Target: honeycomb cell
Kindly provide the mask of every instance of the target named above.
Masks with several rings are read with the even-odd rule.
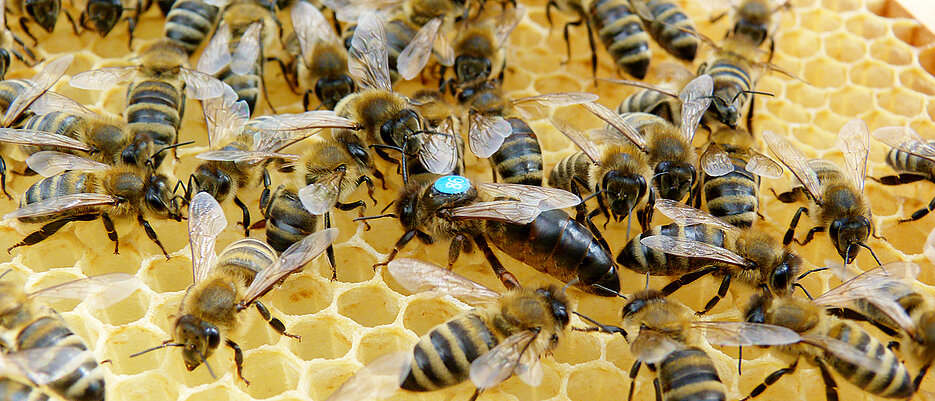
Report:
[[[518,47],[522,48],[525,47],[538,47],[544,38],[542,32],[529,25],[520,25],[511,34],[508,40],[512,47],[514,43]]]
[[[575,368],[568,378],[566,392],[571,400],[579,401],[592,400],[606,400],[619,398],[624,393],[625,385],[629,380],[624,372],[605,362],[592,362]],[[651,392],[644,394],[636,394],[638,399],[651,399]]]
[[[894,79],[892,70],[883,64],[878,62],[868,60],[859,63],[855,65],[850,69],[849,74],[850,82],[854,84],[863,85],[872,88],[888,88],[892,86]]]
[[[601,358],[601,343],[599,337],[588,335],[571,335],[562,337],[560,347],[554,351],[554,358],[556,362],[576,365],[590,362]]]
[[[900,40],[912,46],[921,48],[930,44],[935,40],[935,36],[916,21],[899,20],[901,21],[894,21],[892,28],[893,34]]]
[[[134,375],[153,370],[162,364],[160,362],[165,358],[164,353],[170,350],[156,350],[131,358],[129,356],[161,343],[165,339],[163,334],[149,330],[138,325],[118,327],[107,339],[102,357],[113,361],[109,368],[114,374],[123,375]]]
[[[818,35],[812,32],[804,30],[799,30],[795,31],[789,31],[784,33],[781,41],[777,45],[777,49],[786,54],[792,57],[803,59],[811,58],[815,55],[814,44],[820,42]]]
[[[841,116],[855,116],[872,108],[872,98],[868,92],[861,90],[849,86],[838,91],[829,104],[832,111]]]
[[[897,1],[889,0],[871,0],[867,2],[867,10],[876,15],[887,18],[908,18],[912,17],[908,13]]]
[[[534,90],[539,93],[562,92],[577,92],[582,90],[581,80],[565,75],[555,75],[538,79],[534,83]]]
[[[365,364],[385,354],[401,351],[410,351],[417,342],[419,338],[407,330],[399,328],[388,326],[371,330],[361,338],[357,344],[356,354],[356,360]]]
[[[217,385],[194,393],[185,398],[186,401],[232,401],[238,399],[239,392],[225,386]]]
[[[362,255],[362,252],[355,252],[356,249],[348,247],[336,247],[336,261],[338,277],[337,281],[348,283],[359,283],[369,281],[374,277],[374,271],[372,266],[379,261],[371,257]],[[331,277],[331,267],[326,263],[319,263],[317,269],[321,277]]]
[[[560,395],[562,379],[558,372],[551,366],[555,363],[544,362],[545,367],[542,381],[540,385],[536,387],[531,387],[520,380],[516,378],[512,378],[496,387],[497,391],[515,396],[519,400],[546,400]]]
[[[138,289],[132,294],[119,302],[104,309],[92,310],[91,316],[101,321],[114,326],[122,326],[141,319],[148,311],[150,299],[149,295]]]
[[[145,264],[145,268],[141,272],[141,278],[150,288],[157,292],[168,292],[183,291],[192,285],[192,264],[190,259],[181,257],[175,257],[169,260],[162,258],[152,260],[150,263]]]
[[[289,341],[288,348],[299,358],[307,361],[317,359],[335,359],[343,357],[351,349],[353,334],[356,328],[344,321],[328,316],[324,316],[308,319],[304,319],[288,328],[290,332],[301,337],[303,341]]]
[[[888,91],[877,94],[877,104],[881,107],[895,114],[908,117],[913,117],[922,113],[924,108],[925,96],[897,87]]]
[[[399,310],[397,300],[384,289],[379,287],[367,286],[349,290],[340,295],[337,301],[338,313],[351,319],[365,327],[373,327],[391,323],[395,320]]]
[[[39,244],[33,245],[37,252],[29,252],[24,255],[22,263],[31,267],[32,271],[41,272],[48,271],[53,269],[71,267],[82,257],[81,246],[74,245],[73,238],[63,238],[64,233],[60,233],[59,238],[51,237]],[[47,252],[51,249],[55,249],[58,252]],[[40,250],[46,250],[42,253]]]
[[[820,32],[830,32],[839,29],[843,23],[841,16],[831,8],[827,9],[817,8],[802,13],[799,17],[801,26],[809,31]]]
[[[886,26],[881,19],[873,15],[861,14],[855,14],[844,24],[848,32],[859,36],[865,39],[872,40],[882,36],[886,31]]]
[[[819,88],[835,88],[843,86],[846,82],[847,75],[846,70],[843,65],[830,59],[819,58],[806,63],[806,64],[802,78],[811,84]]]
[[[856,0],[822,0],[822,6],[826,8],[830,12],[840,12],[853,11],[859,9],[861,6],[860,2]]]
[[[899,74],[899,82],[906,88],[928,96],[935,94],[935,78],[925,72],[917,70],[905,70]]]
[[[912,51],[903,43],[893,39],[883,39],[871,45],[870,53],[873,58],[883,63],[891,65],[909,65],[913,60]]]
[[[251,381],[250,385],[246,387],[246,392],[252,397],[258,399],[265,399],[295,389],[298,383],[300,367],[292,361],[292,357],[277,351],[263,350],[257,350],[249,353],[245,356],[243,373],[246,379]]]
[[[111,380],[107,382],[107,391],[108,399],[116,401],[134,401],[144,399],[176,400],[179,399],[179,388],[176,382],[168,378],[164,373],[156,371],[151,371],[137,375],[125,377],[120,377],[120,380]]]
[[[119,254],[113,254],[112,251],[107,251],[97,254],[86,254],[84,258],[78,263],[84,273],[89,276],[118,272],[134,274],[139,270],[142,260],[138,253],[125,249]]]
[[[403,317],[403,326],[420,336],[425,334],[432,328],[440,324],[461,313],[461,309],[439,298],[432,298],[428,299],[415,299],[407,304]]]
[[[816,109],[826,105],[830,99],[830,95],[827,91],[802,83],[797,84],[791,84],[787,86],[786,93],[783,98],[788,100],[794,104],[806,109]]]
[[[798,104],[780,99],[769,99],[765,101],[770,112],[780,118],[791,123],[805,123],[810,121],[810,115],[800,106]]]
[[[310,274],[303,273],[292,276],[280,286],[269,293],[266,297],[272,305],[273,303],[283,314],[299,316],[313,314],[329,306],[333,299],[333,284],[314,277]]]
[[[865,42],[851,35],[839,32],[831,35],[826,39],[824,53],[834,59],[841,62],[850,63],[857,61],[865,57],[867,51]]]

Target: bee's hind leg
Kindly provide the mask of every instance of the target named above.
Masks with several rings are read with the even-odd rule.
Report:
[[[8,248],[8,253],[13,249],[19,247],[33,245],[39,243],[55,233],[66,224],[73,221],[90,221],[99,217],[99,215],[93,214],[70,217],[67,217],[48,223],[36,231],[30,234],[20,242]]]
[[[287,332],[284,325],[282,321],[277,318],[273,317],[267,308],[259,301],[255,301],[254,303],[257,309],[263,318],[275,331],[281,335],[288,337],[297,339],[301,340],[301,337]]]

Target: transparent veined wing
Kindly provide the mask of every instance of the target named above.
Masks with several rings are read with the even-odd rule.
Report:
[[[729,156],[721,147],[716,144],[712,143],[701,156],[699,162],[706,175],[714,177],[720,177],[734,171],[734,166]]]
[[[714,84],[711,76],[707,74],[702,74],[689,82],[678,95],[682,103],[681,112],[681,122],[680,131],[684,137],[691,141],[696,131],[702,117],[710,105],[712,98],[713,88]]]
[[[679,94],[662,86],[640,81],[612,78],[605,78],[599,77],[598,80],[617,84],[635,87],[655,91],[673,98],[679,98]],[[678,66],[684,70],[684,67]]]
[[[333,43],[339,43],[340,39],[334,31],[334,29],[318,9],[307,2],[297,2],[292,6],[291,13],[291,17],[296,35],[302,52],[303,58],[307,61],[312,54],[315,46],[318,42]]]
[[[264,294],[278,281],[289,274],[301,268],[325,251],[337,237],[339,230],[335,228],[329,228],[310,235],[286,249],[274,263],[258,273],[247,289],[244,298],[241,304],[245,306],[249,305],[259,297]]]
[[[548,111],[553,108],[577,104],[585,104],[597,101],[599,98],[596,94],[585,92],[563,92],[561,93],[552,93],[516,99],[511,101],[515,111],[525,120],[530,120],[539,119],[548,115]]]
[[[831,337],[812,335],[802,335],[802,342],[808,344],[813,345],[822,349],[837,358],[854,365],[866,371],[877,371],[883,364],[883,360],[875,357],[862,351],[849,343]]]
[[[818,305],[828,307],[848,307],[852,301],[865,300],[873,305],[895,322],[907,333],[914,334],[916,329],[913,321],[903,306],[898,302],[901,295],[891,291],[894,286],[907,286],[914,282],[920,270],[918,265],[910,262],[892,262],[854,276],[847,271],[845,266],[836,267],[828,266],[839,276],[851,276],[840,285],[815,298],[813,302]]]
[[[816,174],[812,168],[808,165],[808,161],[800,150],[780,135],[771,131],[767,130],[763,132],[763,136],[768,146],[771,150],[780,160],[797,178],[803,185],[812,197],[819,203],[821,203],[821,187]]]
[[[631,353],[639,360],[645,363],[656,363],[660,362],[667,356],[675,351],[685,349],[685,345],[674,340],[663,333],[647,328],[641,328],[635,339],[631,342],[630,347]]]
[[[496,46],[498,49],[503,47],[511,33],[522,20],[526,12],[526,7],[518,3],[517,6],[503,11],[495,29]]]
[[[215,75],[231,63],[230,42],[231,33],[230,28],[226,21],[221,21],[213,36],[206,46],[201,55],[196,66],[196,70],[211,75]]]
[[[486,116],[482,114],[471,112],[468,118],[469,124],[468,134],[469,138],[469,147],[474,154],[480,158],[487,158],[494,154],[499,149],[506,137],[512,134],[512,127],[505,119],[499,116]]]
[[[541,211],[556,209],[560,209],[578,205],[581,200],[578,196],[562,189],[519,184],[495,183],[476,183],[478,190],[496,198],[503,197],[514,199],[520,202],[538,206]]]
[[[578,147],[589,159],[592,163],[597,164],[601,158],[601,154],[598,145],[593,142],[585,133],[572,126],[567,122],[554,117],[550,117],[550,123]]]
[[[202,102],[208,133],[208,141],[209,145],[219,144],[223,143],[229,138],[242,134],[247,121],[249,120],[249,107],[244,99],[238,101],[235,92],[233,98],[224,95],[220,97],[206,100]],[[233,89],[225,84],[225,93],[229,90],[233,93]]]
[[[694,258],[701,258],[714,260],[741,266],[746,264],[744,259],[735,253],[726,249],[701,242],[683,238],[660,235],[654,235],[640,239],[640,243],[648,248],[654,249],[671,255]]]
[[[455,219],[469,219],[492,220],[516,224],[528,224],[535,220],[542,211],[538,205],[514,201],[505,200],[501,201],[480,202],[469,205],[449,209],[450,216]]]
[[[189,216],[188,220],[190,249],[192,254],[193,272],[193,282],[198,283],[206,279],[209,273],[216,263],[217,257],[215,251],[216,239],[227,226],[227,221],[222,208],[212,196],[206,192],[199,192],[193,198],[189,207]]]
[[[681,226],[689,226],[699,224],[711,225],[726,231],[737,232],[737,228],[706,212],[692,207],[679,202],[667,199],[658,199],[655,203],[654,208],[671,219],[677,224]]]
[[[362,15],[368,12],[372,12],[382,15],[392,14],[393,10],[398,10],[404,0],[323,0],[322,3],[335,12],[335,16],[339,21],[352,23],[357,22]]]
[[[536,339],[537,333],[531,330],[525,330],[508,337],[486,353],[477,358],[471,363],[470,374],[471,381],[480,389],[490,388],[508,379],[520,365],[522,356],[525,352],[535,352],[530,344]],[[537,381],[542,380],[540,376]]]
[[[219,150],[215,151],[209,151],[198,154],[196,158],[204,160],[223,161],[237,163],[242,163],[250,165],[256,165],[266,161],[276,159],[288,162],[297,162],[300,158],[295,155],[272,152],[237,150]]]
[[[872,133],[873,137],[892,147],[914,155],[935,161],[935,144],[924,139],[911,128],[894,126],[892,127],[884,127],[876,129]]]
[[[768,157],[758,153],[754,153],[749,159],[745,166],[746,170],[754,174],[756,174],[762,177],[773,178],[778,178],[782,176],[783,172],[782,166]]]
[[[457,139],[453,134],[439,133],[427,134],[419,154],[420,163],[432,174],[445,175],[451,173],[455,168],[458,161],[458,156]]]
[[[416,77],[426,65],[432,53],[434,43],[435,43],[439,28],[442,23],[442,18],[434,18],[422,26],[413,38],[400,53],[397,59],[397,71],[404,80],[410,80]]]
[[[80,193],[45,199],[41,201],[25,205],[14,211],[5,215],[3,219],[9,219],[31,217],[38,217],[52,215],[75,209],[109,205],[116,205],[120,200],[112,196],[103,194],[93,193]]]
[[[213,76],[197,71],[185,68],[181,68],[179,73],[180,77],[186,84],[186,92],[190,98],[197,100],[204,100],[218,97],[223,95],[225,91],[225,84]]]
[[[9,127],[20,114],[35,100],[50,88],[62,77],[74,58],[72,55],[66,55],[50,62],[43,67],[30,81],[30,85],[26,85],[22,91],[15,97],[8,107],[4,115],[2,125],[4,127]]]
[[[437,35],[433,47],[438,63],[447,67],[453,67],[456,56],[455,51],[445,33],[441,33]]]
[[[326,401],[353,401],[375,399],[384,399],[388,398],[398,391],[400,386],[409,373],[412,361],[413,351],[403,351],[381,356],[372,361],[342,384],[333,394],[328,397]]]
[[[230,68],[233,73],[241,76],[249,74],[258,65],[260,54],[260,50],[261,30],[264,25],[260,22],[255,22],[248,27],[242,36],[240,41],[232,54]]]
[[[635,13],[642,19],[645,21],[653,21],[656,19],[653,15],[645,0],[630,0],[629,2],[631,10]]]
[[[340,191],[340,183],[345,175],[344,171],[336,171],[321,178],[316,182],[302,188],[298,192],[298,196],[301,202],[307,211],[314,215],[323,215],[333,209],[339,199]]]
[[[0,128],[0,142],[25,145],[52,146],[64,149],[69,149],[87,152],[91,150],[89,146],[78,140],[59,134],[41,131],[27,129],[5,128]]]
[[[99,118],[99,115],[76,101],[68,97],[58,93],[46,91],[29,105],[28,109],[39,116],[53,112],[64,112],[82,117],[91,118]]]
[[[866,168],[869,151],[869,146],[870,130],[866,123],[860,119],[853,119],[844,125],[837,135],[835,146],[843,153],[845,162],[845,174],[850,180],[859,190],[863,190],[866,173]]]
[[[69,85],[78,89],[93,90],[101,90],[108,89],[123,82],[130,80],[139,69],[139,66],[125,66],[121,67],[109,67],[92,70],[76,74],[70,78]]]
[[[750,346],[783,345],[796,343],[801,340],[799,334],[792,330],[784,327],[766,324],[743,322],[711,321],[694,321],[691,325],[703,330],[707,341],[712,344],[724,346]]]
[[[40,151],[29,156],[26,160],[26,162],[30,169],[45,177],[49,177],[60,174],[66,171],[79,170],[84,171],[107,170],[113,167],[109,165],[91,160],[75,155],[52,151]]]
[[[348,71],[363,88],[373,88],[392,92],[388,63],[388,55],[386,47],[386,41],[385,28],[383,22],[378,15],[372,12],[365,12],[360,17],[352,39],[348,62]]]
[[[250,126],[258,130],[265,131],[285,131],[310,130],[324,128],[338,128],[357,129],[360,125],[347,118],[339,116],[335,112],[328,110],[316,110],[302,113],[292,114],[285,113],[258,118],[250,122]]]
[[[402,287],[414,293],[433,292],[442,295],[447,294],[459,299],[471,305],[478,305],[494,303],[500,297],[498,293],[440,266],[417,259],[407,258],[399,258],[390,262],[387,266],[388,271]]]
[[[641,150],[645,152],[646,148],[645,139],[628,123],[619,115],[613,111],[595,102],[583,103],[584,107],[599,118],[606,122]]]
[[[30,297],[45,301],[51,299],[72,299],[81,300],[92,309],[102,309],[110,306],[128,297],[143,285],[140,279],[132,275],[124,273],[110,273],[71,281],[46,288],[30,294]]]

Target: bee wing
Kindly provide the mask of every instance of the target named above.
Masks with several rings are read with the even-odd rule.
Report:
[[[387,55],[385,29],[383,22],[377,14],[369,11],[361,15],[354,33],[349,51],[348,68],[350,75],[364,88],[373,88],[388,91],[392,91]]]
[[[783,170],[781,165],[765,155],[758,153],[754,153],[745,165],[745,169],[750,172],[758,175],[762,177],[773,178],[778,178],[782,176]]]
[[[208,274],[216,263],[217,257],[215,250],[216,239],[227,226],[227,221],[222,208],[212,196],[206,192],[199,192],[193,198],[189,207],[189,216],[188,220],[190,249],[192,253],[193,273],[193,282],[198,283],[207,278]]]
[[[238,163],[243,163],[249,165],[256,165],[271,159],[280,159],[289,162],[296,162],[300,159],[295,155],[272,152],[258,151],[230,150],[218,150],[216,151],[209,151],[198,154],[196,158],[204,160],[222,161]]]
[[[867,161],[869,153],[869,143],[870,133],[869,128],[863,120],[857,119],[853,119],[844,125],[837,135],[835,145],[843,154],[847,168],[845,170],[846,174],[858,189],[863,190],[866,173]]]
[[[333,43],[340,43],[339,38],[330,24],[318,9],[307,2],[295,2],[291,10],[291,17],[293,24],[294,30],[298,39],[302,54],[305,59],[311,56],[315,46],[318,42]]]
[[[478,189],[494,197],[504,197],[515,199],[520,202],[535,205],[542,211],[557,209],[561,209],[578,205],[582,201],[579,197],[567,191],[556,188],[517,184],[497,183],[477,183]]]
[[[81,354],[88,351],[73,345],[56,345],[50,346],[20,350],[0,354],[0,376],[16,378],[21,377],[37,386],[50,384],[74,373],[74,361],[80,360]]]
[[[830,337],[814,335],[802,335],[802,342],[808,344],[813,345],[822,349],[837,358],[854,365],[866,371],[874,371],[878,370],[882,363],[881,359],[876,358],[862,351],[849,343]]]
[[[298,196],[305,209],[314,215],[323,215],[334,208],[338,199],[340,192],[340,182],[346,175],[342,172],[334,172],[303,188],[298,191]]]
[[[600,99],[596,94],[585,92],[565,92],[563,93],[553,93],[534,96],[516,99],[511,101],[517,113],[523,118],[528,120],[542,118],[542,116],[548,115],[548,110],[552,108],[578,104],[586,104]]]
[[[9,127],[18,116],[35,100],[44,93],[62,77],[74,58],[73,55],[66,55],[50,62],[29,81],[31,85],[27,85],[13,100],[8,107],[4,115],[2,125],[4,127]]]
[[[935,264],[935,229],[932,230],[926,240],[925,244],[923,246],[923,253],[926,257],[931,263]]]
[[[452,67],[456,58],[455,51],[446,35],[442,32],[436,36],[433,48],[435,52],[438,63],[447,67]]]
[[[102,170],[106,170],[112,167],[109,165],[91,160],[75,155],[52,151],[41,151],[31,155],[26,159],[26,163],[31,169],[44,177],[50,177],[61,173],[65,171],[78,170],[87,171]]]
[[[45,199],[41,201],[25,205],[14,211],[5,215],[3,218],[8,219],[45,216],[59,213],[72,209],[116,204],[120,201],[113,196],[95,193],[80,193]]]
[[[368,399],[385,399],[390,397],[395,393],[408,375],[412,362],[413,351],[402,351],[381,356],[372,361],[342,384],[326,401],[354,401]]]
[[[706,212],[692,207],[679,202],[667,199],[659,199],[655,201],[655,209],[670,218],[677,224],[681,226],[688,226],[700,224],[711,225],[727,231],[737,231],[737,228]]]
[[[388,263],[387,270],[402,287],[414,293],[431,292],[441,294],[448,294],[471,305],[489,304],[499,299],[500,294],[482,285],[470,280],[447,269],[431,263],[417,259],[409,258],[398,258]]]
[[[597,164],[601,158],[600,150],[596,144],[583,132],[572,126],[565,121],[559,119],[552,116],[550,119],[550,123],[578,147],[590,159],[592,163]]]
[[[700,158],[700,162],[702,169],[708,176],[719,177],[734,171],[734,165],[730,158],[718,144],[711,143]]]
[[[641,328],[637,337],[631,342],[630,349],[632,354],[639,360],[645,363],[657,363],[673,352],[685,348],[685,346],[664,334],[651,329]]]
[[[469,205],[449,209],[453,219],[469,219],[492,220],[516,224],[528,224],[535,220],[542,211],[538,205],[509,200],[480,202]]]
[[[703,330],[707,341],[712,344],[724,346],[783,345],[796,343],[801,340],[799,334],[792,330],[784,327],[766,324],[743,322],[713,321],[695,321],[690,324]]]
[[[434,18],[420,28],[414,37],[400,53],[397,59],[397,70],[404,80],[410,80],[416,77],[425,66],[430,58],[439,28],[442,22],[442,18]]]
[[[905,331],[911,334],[915,332],[915,325],[905,309],[888,289],[895,285],[911,285],[920,270],[918,265],[908,262],[893,262],[862,273],[845,281],[840,285],[832,289],[813,300],[815,304],[827,307],[841,307],[846,306],[853,301],[866,300],[875,306],[894,321]],[[838,265],[842,267],[832,269],[839,277],[843,275],[851,275],[844,266]]]
[[[678,98],[679,94],[662,86],[651,84],[646,82],[613,78],[605,78],[599,77],[598,80],[606,82],[629,86],[655,91],[674,98]],[[684,70],[684,67],[678,66]]]
[[[929,142],[924,139],[910,127],[900,127],[895,126],[891,127],[884,127],[876,129],[872,132],[872,136],[887,145],[911,154],[924,158],[935,161],[935,144]]]
[[[684,138],[687,138],[690,142],[694,135],[702,117],[712,101],[712,96],[714,83],[712,77],[707,74],[702,74],[687,83],[678,96],[682,103],[681,112],[681,121],[680,130]]]
[[[505,119],[499,116],[486,116],[482,114],[471,112],[468,120],[470,126],[468,132],[470,149],[478,158],[488,158],[499,149],[506,137],[512,134],[512,127]]]
[[[232,98],[226,95],[203,101],[202,105],[206,121],[206,125],[208,130],[208,143],[211,145],[223,143],[225,139],[233,137],[242,133],[247,121],[249,120],[249,107],[244,100],[236,101],[236,93]],[[226,84],[225,92],[229,89],[232,94],[233,90]]]
[[[358,124],[352,120],[339,116],[335,112],[328,110],[317,110],[294,114],[281,114],[266,116],[252,120],[249,125],[255,129],[261,131],[305,131],[326,128],[335,128],[358,129]],[[264,149],[258,146],[257,149]]]
[[[225,87],[223,82],[212,76],[201,72],[184,68],[180,68],[180,77],[186,84],[186,92],[190,98],[197,100],[204,100],[218,97],[223,95],[225,91]]]
[[[28,109],[38,115],[48,114],[54,111],[63,111],[77,116],[91,118],[98,118],[99,115],[81,104],[66,96],[53,92],[47,91],[29,105]]]
[[[262,26],[262,22],[253,22],[243,34],[239,43],[232,56],[230,68],[234,74],[242,76],[250,73],[257,64],[260,54],[260,37]]]
[[[536,331],[526,330],[508,337],[486,353],[477,358],[471,363],[470,374],[471,381],[480,389],[490,388],[504,381],[518,371],[528,370],[528,366],[524,366],[523,355],[527,353],[535,353],[534,357],[538,358],[538,354],[531,346],[537,335]],[[541,381],[541,376],[532,381]]]
[[[266,268],[258,273],[246,291],[243,302],[244,305],[248,305],[265,293],[277,282],[287,275],[301,268],[325,251],[335,240],[339,232],[338,228],[329,228],[310,235],[286,249],[276,261]]]
[[[335,11],[335,16],[339,21],[352,23],[358,21],[361,16],[369,12],[384,15],[392,12],[392,10],[398,10],[404,0],[322,0],[322,4]]]
[[[0,142],[25,145],[53,146],[65,149],[72,149],[86,152],[90,151],[90,147],[84,143],[80,141],[60,134],[26,129],[4,128],[0,128]]]
[[[794,145],[778,134],[768,130],[763,132],[763,136],[769,148],[780,160],[797,178],[815,200],[821,203],[821,187],[816,174],[808,164],[808,162],[804,155]]]
[[[30,297],[44,301],[51,299],[71,299],[84,300],[93,309],[102,309],[110,306],[126,298],[142,286],[142,281],[137,277],[124,273],[112,273],[75,280],[46,288],[30,294]]]
[[[714,260],[741,266],[745,266],[745,260],[740,256],[733,252],[726,249],[701,242],[683,238],[660,235],[654,235],[640,239],[640,243],[648,248],[654,249],[671,255],[694,258],[701,258]]]
[[[583,105],[586,109],[598,117],[606,122],[625,137],[642,151],[646,152],[646,146],[645,139],[629,124],[619,115],[601,104],[594,102],[583,103]]]
[[[458,155],[457,140],[454,135],[445,133],[428,134],[419,153],[419,159],[422,165],[430,172],[434,174],[443,175],[451,173],[455,168],[458,161]]]
[[[232,58],[229,45],[231,34],[229,26],[226,21],[222,21],[216,30],[213,36],[206,46],[200,57],[196,66],[196,70],[210,75],[214,75],[221,71],[224,67],[230,64]]]
[[[495,29],[495,36],[498,49],[503,47],[509,36],[520,22],[524,16],[526,11],[526,7],[518,3],[517,6],[503,12],[499,20]]]
[[[129,80],[138,70],[140,66],[124,66],[122,67],[109,67],[92,70],[79,73],[72,76],[69,81],[69,85],[76,88],[88,90],[99,90],[108,89],[118,84]]]

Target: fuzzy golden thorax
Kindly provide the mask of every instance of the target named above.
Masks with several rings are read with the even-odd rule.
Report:
[[[747,260],[749,266],[738,273],[737,279],[754,287],[766,284],[773,294],[790,294],[801,264],[801,259],[787,248],[782,245],[776,237],[768,233],[752,229],[742,230],[735,242],[735,252]]]

